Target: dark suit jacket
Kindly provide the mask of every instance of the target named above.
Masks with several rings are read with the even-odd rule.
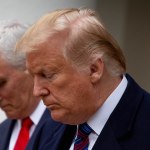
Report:
[[[104,127],[94,146],[92,150],[150,150],[150,94],[149,94],[137,85],[133,79],[128,75],[126,75],[128,82],[127,88],[124,93],[120,101],[113,112],[112,113]],[[47,148],[51,149],[50,145],[51,146],[53,145],[54,150],[69,150],[70,146],[75,134],[76,128],[76,126],[74,126],[66,125],[66,128],[60,139],[60,135],[59,138],[59,143],[55,144],[56,139],[58,138],[53,139],[52,144],[50,140],[49,146],[47,143]]]
[[[46,146],[46,142],[47,144],[52,138],[53,140],[53,136],[57,135],[57,133],[62,132],[64,130],[64,126],[60,123],[53,121],[50,116],[48,110],[45,110],[45,111],[36,128],[27,146],[26,150],[41,150],[45,149],[46,150],[44,147]],[[2,123],[1,122],[0,129],[0,150],[7,150],[8,148],[9,143],[12,130],[16,121],[17,120],[13,120],[7,119],[7,120]],[[49,148],[47,150],[53,149],[53,147]]]

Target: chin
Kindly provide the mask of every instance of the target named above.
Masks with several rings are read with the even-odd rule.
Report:
[[[10,114],[6,114],[7,118],[12,119],[17,119],[19,118],[14,115]]]
[[[51,113],[51,115],[52,119],[63,124],[76,125],[78,124],[78,121],[69,115],[62,115],[62,113],[60,114]],[[71,119],[70,120],[70,118],[71,118]]]
[[[7,118],[12,119],[22,119],[22,116],[18,115],[20,113],[15,114],[17,113],[11,114],[13,113],[8,113],[6,114]]]
[[[56,121],[59,122],[63,123],[64,124],[68,123],[67,119],[68,120],[67,118],[69,117],[65,117],[69,115],[65,115],[63,112],[53,111],[55,110],[51,111],[51,118]]]
[[[62,119],[63,121],[62,117],[63,119],[62,115],[58,114],[57,112],[51,111],[51,118],[56,121],[61,122]]]

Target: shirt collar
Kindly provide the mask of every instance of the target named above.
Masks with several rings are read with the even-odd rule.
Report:
[[[123,76],[123,78],[119,85],[117,87],[106,100],[104,103],[98,110],[89,120],[88,122],[87,122],[90,127],[94,130],[97,135],[99,135],[101,132],[103,128],[109,117],[120,100],[127,86],[127,80],[125,76]]]
[[[37,125],[46,108],[42,101],[40,101],[38,105],[34,111],[30,116],[30,118],[33,122],[36,126]]]

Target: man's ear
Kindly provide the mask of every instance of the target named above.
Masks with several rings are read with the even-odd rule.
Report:
[[[98,82],[102,75],[103,74],[104,64],[102,60],[102,58],[101,60],[100,58],[96,60],[91,64],[90,69],[90,74],[91,82],[94,83]]]

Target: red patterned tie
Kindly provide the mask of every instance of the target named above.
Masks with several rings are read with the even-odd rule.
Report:
[[[91,132],[93,131],[90,126],[86,123],[79,125],[78,133],[77,134],[77,138],[75,139],[74,150],[88,150],[89,141],[88,137]]]
[[[22,120],[22,124],[20,132],[14,148],[14,150],[25,150],[27,144],[29,139],[29,132],[30,128],[32,125],[33,124],[30,118],[28,117]]]

